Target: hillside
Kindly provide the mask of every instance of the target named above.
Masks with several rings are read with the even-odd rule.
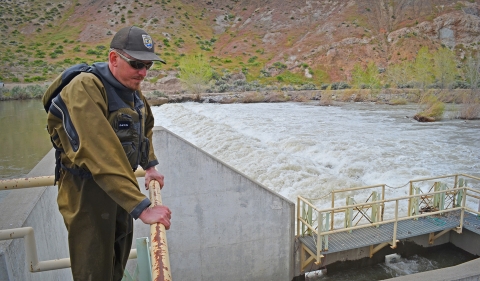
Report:
[[[350,81],[352,68],[357,63],[364,65],[373,60],[381,70],[401,61],[413,59],[420,48],[426,46],[433,50],[445,45],[454,50],[458,60],[477,52],[480,46],[480,0],[459,1],[435,0],[326,0],[322,1],[264,0],[260,1],[242,0],[221,1],[209,0],[149,0],[145,1],[107,0],[78,0],[72,1],[46,0],[5,0],[0,3],[0,29],[2,38],[0,45],[0,80],[17,82],[50,80],[68,66],[80,62],[105,61],[109,42],[116,31],[127,25],[137,25],[148,31],[156,42],[156,52],[167,61],[167,65],[156,64],[150,78],[161,78],[171,70],[175,70],[182,55],[202,52],[220,74],[225,69],[235,72],[244,71],[248,80],[267,82],[284,69],[315,84],[338,81]]]

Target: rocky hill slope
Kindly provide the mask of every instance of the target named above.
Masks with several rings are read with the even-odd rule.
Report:
[[[39,81],[51,78],[67,66],[80,61],[91,62],[105,60],[109,41],[117,30],[128,25],[137,25],[148,31],[156,41],[156,51],[168,62],[166,66],[156,65],[152,75],[160,78],[175,69],[182,55],[202,52],[217,70],[243,71],[249,80],[278,75],[279,65],[293,73],[297,73],[317,84],[324,82],[349,81],[353,66],[357,63],[364,65],[373,60],[381,70],[404,60],[412,60],[423,45],[433,49],[446,46],[455,51],[459,60],[478,51],[480,44],[480,0],[457,1],[439,0],[305,0],[264,0],[260,1],[244,0],[145,0],[78,0],[72,1],[46,0],[5,0],[0,3],[0,30],[2,38],[0,45],[0,80],[11,81]]]

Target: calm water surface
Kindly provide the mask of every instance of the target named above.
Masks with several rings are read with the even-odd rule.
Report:
[[[45,155],[51,149],[51,145],[48,132],[46,130],[46,113],[43,108],[41,100],[35,99],[36,100],[13,101],[0,101],[0,179],[24,177]]]

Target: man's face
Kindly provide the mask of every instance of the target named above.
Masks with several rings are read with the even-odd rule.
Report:
[[[109,55],[109,63],[110,69],[115,78],[126,87],[132,90],[140,90],[140,84],[144,79],[147,73],[147,68],[143,65],[149,65],[152,61],[138,61],[126,54],[121,53],[117,53],[117,51],[111,51]],[[137,67],[133,67],[133,65]]]

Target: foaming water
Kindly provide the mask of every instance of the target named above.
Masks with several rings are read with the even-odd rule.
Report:
[[[392,276],[400,276],[412,274],[431,270],[439,268],[438,262],[427,259],[427,258],[416,255],[409,258],[400,258],[399,261],[380,264],[383,269]]]
[[[387,197],[408,195],[405,185],[410,179],[459,173],[479,175],[480,159],[480,120],[468,121],[454,119],[431,123],[419,123],[411,118],[418,109],[413,105],[401,106],[349,103],[340,106],[324,107],[301,103],[217,104],[182,103],[178,104],[168,104],[152,108],[157,125],[163,126],[266,186],[295,202],[298,194],[308,198],[320,198],[328,195],[331,190],[384,183],[397,188],[388,188]],[[328,208],[330,203],[329,199],[318,202],[318,207]]]
[[[392,263],[385,262],[376,265],[359,268],[358,267],[352,268],[343,268],[340,270],[333,272],[328,272],[324,276],[308,280],[317,281],[321,281],[325,280],[332,281],[343,281],[348,280],[363,281],[380,280],[428,271],[440,268],[441,264],[439,262],[417,255],[406,258],[402,258]]]

